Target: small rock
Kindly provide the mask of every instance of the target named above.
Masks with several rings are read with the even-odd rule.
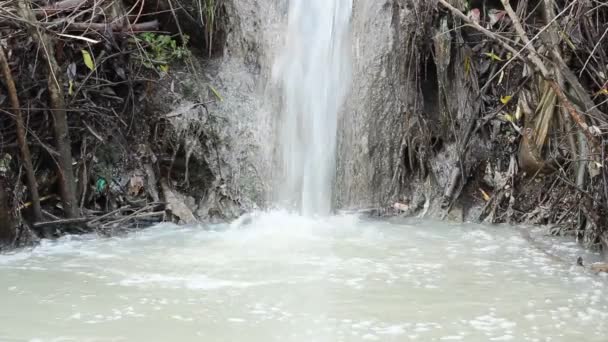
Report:
[[[608,263],[595,263],[590,266],[590,268],[591,270],[598,273],[608,273]]]
[[[410,206],[409,205],[397,202],[393,204],[393,208],[399,211],[400,211],[404,212],[409,210],[410,208]]]
[[[170,210],[173,215],[180,219],[180,223],[185,224],[195,224],[199,222],[195,217],[191,210],[187,207],[184,201],[180,200],[174,192],[169,186],[166,180],[161,180],[161,186],[165,200],[167,203],[167,209]]]

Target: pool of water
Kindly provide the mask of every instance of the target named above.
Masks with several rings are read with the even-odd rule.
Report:
[[[424,221],[397,222],[365,220],[351,215],[319,219],[304,218],[281,212],[258,214],[229,226],[183,227],[164,225],[117,238],[67,237],[34,248],[0,256],[0,341],[339,341],[606,341],[608,334],[608,301],[604,294],[608,288],[606,279],[574,265],[577,256],[583,253],[573,241],[536,237],[567,262],[556,261],[528,242],[516,229]]]

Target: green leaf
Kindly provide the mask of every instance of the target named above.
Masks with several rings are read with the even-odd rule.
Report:
[[[165,64],[166,65],[160,65],[159,68],[162,72],[168,72],[169,68],[169,66]]]
[[[503,105],[505,105],[509,103],[512,98],[511,94],[506,96],[502,96],[500,100]]]
[[[95,70],[95,66],[91,56],[87,50],[81,50],[83,57],[84,62],[87,67],[91,70]]]
[[[209,85],[209,87],[214,94],[220,101],[221,102],[223,102],[223,99],[219,93],[213,86]]]
[[[466,56],[465,59],[465,73],[467,76],[470,72],[471,66],[471,60],[470,56]]]
[[[498,61],[504,61],[501,58],[492,52],[487,52],[483,54],[489,57],[493,60]]]
[[[562,38],[572,50],[576,50],[576,48],[569,36],[563,31],[560,30],[559,32]]]
[[[71,80],[69,80],[69,86],[68,93],[71,97],[73,94],[73,81]]]

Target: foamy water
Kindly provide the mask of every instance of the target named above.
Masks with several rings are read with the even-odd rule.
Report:
[[[69,237],[33,249],[0,256],[0,341],[394,341],[605,341],[608,334],[607,280],[573,265],[580,251],[573,242],[541,240],[556,247],[552,250],[573,263],[556,262],[532,246],[512,228],[426,222],[396,223],[362,220],[354,216],[335,216],[321,221],[276,212],[256,215],[233,225],[183,228],[164,225],[121,238]]]

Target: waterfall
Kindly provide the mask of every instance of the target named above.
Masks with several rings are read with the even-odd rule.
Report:
[[[351,68],[350,19],[352,8],[352,0],[289,0],[289,9],[286,42],[274,65],[273,77],[278,80],[282,90],[282,105],[279,128],[279,166],[283,175],[276,180],[276,196],[280,204],[299,211],[302,215],[328,215],[331,210],[332,186],[335,174],[337,117],[349,89]]]

